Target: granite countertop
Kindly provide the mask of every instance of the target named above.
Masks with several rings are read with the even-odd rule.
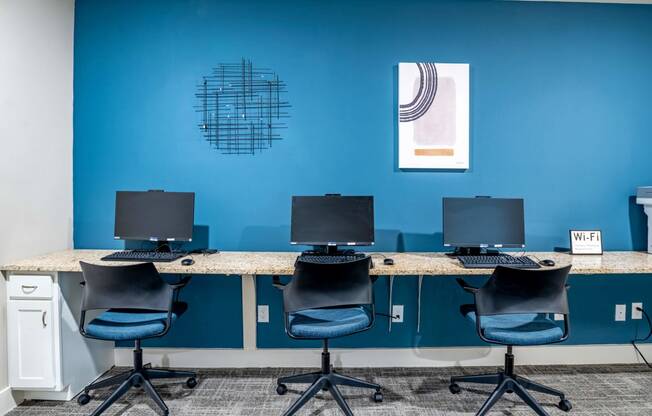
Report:
[[[294,268],[294,262],[299,252],[247,252],[225,251],[210,255],[193,255],[196,264],[189,266],[182,266],[180,260],[168,263],[156,263],[157,269],[163,273],[203,274],[220,275],[292,275]],[[491,271],[484,269],[465,269],[455,260],[448,257],[443,253],[413,253],[372,253],[375,266],[370,273],[374,275],[486,275]],[[572,274],[629,274],[652,273],[652,254],[641,252],[607,252],[603,255],[573,256],[565,253],[537,252],[526,253],[534,259],[553,259],[558,266],[573,264]],[[131,264],[124,262],[103,262],[99,259],[113,250],[66,250],[21,260],[0,266],[0,270],[14,272],[81,272],[79,261],[109,265]],[[382,256],[394,258],[394,266],[384,266]]]

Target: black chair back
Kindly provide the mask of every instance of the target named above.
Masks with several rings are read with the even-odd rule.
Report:
[[[498,266],[486,284],[475,293],[476,311],[479,316],[488,315],[530,313],[551,313],[568,315],[567,281],[571,266],[552,269],[520,269]]]
[[[173,288],[161,278],[153,263],[145,263],[122,266],[106,266],[80,262],[83,274],[84,282],[82,301],[82,312],[100,309],[137,309],[159,311],[170,311],[172,306]]]
[[[373,283],[369,273],[371,262],[371,257],[361,259],[343,263],[322,264],[306,262],[298,260],[295,265],[295,270],[292,281],[283,288],[284,308],[286,314],[308,309],[350,306],[360,306],[373,305]]]

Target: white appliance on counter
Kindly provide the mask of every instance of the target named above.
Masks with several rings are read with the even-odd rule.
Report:
[[[648,219],[648,236],[647,251],[652,254],[652,186],[645,187],[639,187],[637,190],[637,196],[636,203],[644,206],[644,210],[647,215]]]

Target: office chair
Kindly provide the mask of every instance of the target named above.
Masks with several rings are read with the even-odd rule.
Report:
[[[461,390],[457,383],[464,382],[486,384],[496,384],[497,387],[475,416],[485,415],[505,393],[515,393],[540,416],[549,415],[536,400],[529,394],[528,390],[560,397],[558,408],[567,412],[573,408],[563,392],[531,381],[514,373],[514,356],[512,352],[513,346],[540,345],[558,343],[567,339],[569,335],[569,313],[566,283],[571,266],[554,269],[517,269],[498,266],[486,284],[481,288],[470,287],[463,279],[456,279],[464,290],[475,295],[475,305],[461,305],[461,313],[475,324],[479,337],[485,342],[507,346],[504,370],[496,374],[457,376],[451,377],[450,392],[457,395]],[[564,314],[563,330],[546,314]]]
[[[382,402],[383,396],[379,385],[340,374],[332,369],[328,345],[330,339],[354,334],[369,329],[374,323],[375,313],[373,289],[373,281],[369,275],[371,259],[367,257],[349,262],[330,264],[317,264],[297,260],[293,279],[286,285],[281,284],[276,276],[274,285],[283,291],[284,311],[286,332],[291,338],[307,340],[323,340],[321,370],[316,372],[282,377],[277,380],[277,394],[284,395],[287,391],[287,383],[313,383],[283,415],[292,416],[321,390],[328,390],[344,413],[349,416],[353,414],[337,386],[342,385],[376,390],[372,397],[375,402]]]
[[[120,384],[118,388],[93,412],[91,416],[99,416],[132,387],[142,387],[151,399],[158,405],[165,415],[169,414],[168,408],[151,383],[152,379],[187,378],[186,385],[190,388],[197,386],[196,374],[192,372],[161,369],[155,369],[143,364],[141,341],[145,339],[163,336],[168,332],[173,322],[186,311],[188,305],[178,301],[178,293],[190,280],[189,275],[176,284],[169,284],[162,279],[152,262],[125,266],[102,266],[80,262],[84,278],[83,284],[82,308],[79,326],[80,332],[84,337],[109,341],[135,341],[133,370],[89,384],[78,398],[79,405],[87,405],[90,401],[89,391]],[[87,311],[106,310],[86,325],[85,321]]]

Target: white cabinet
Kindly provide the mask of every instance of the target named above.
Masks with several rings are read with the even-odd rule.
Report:
[[[7,312],[8,322],[8,337],[11,341],[9,345],[9,363],[10,385],[15,388],[52,388],[56,386],[54,339],[53,310],[52,300],[17,300],[9,299]]]
[[[58,315],[59,298],[53,275],[19,275],[15,274],[8,277],[7,284],[7,323],[9,383],[12,388],[21,389],[55,389],[61,381],[59,338],[59,320],[54,318]]]
[[[12,389],[22,391],[26,399],[57,400],[69,400],[87,385],[111,367],[114,363],[113,343],[83,338],[79,333],[78,326],[82,293],[80,282],[83,278],[79,273],[43,272],[28,273],[24,272],[16,273],[6,272],[7,288],[7,340],[9,384]]]

